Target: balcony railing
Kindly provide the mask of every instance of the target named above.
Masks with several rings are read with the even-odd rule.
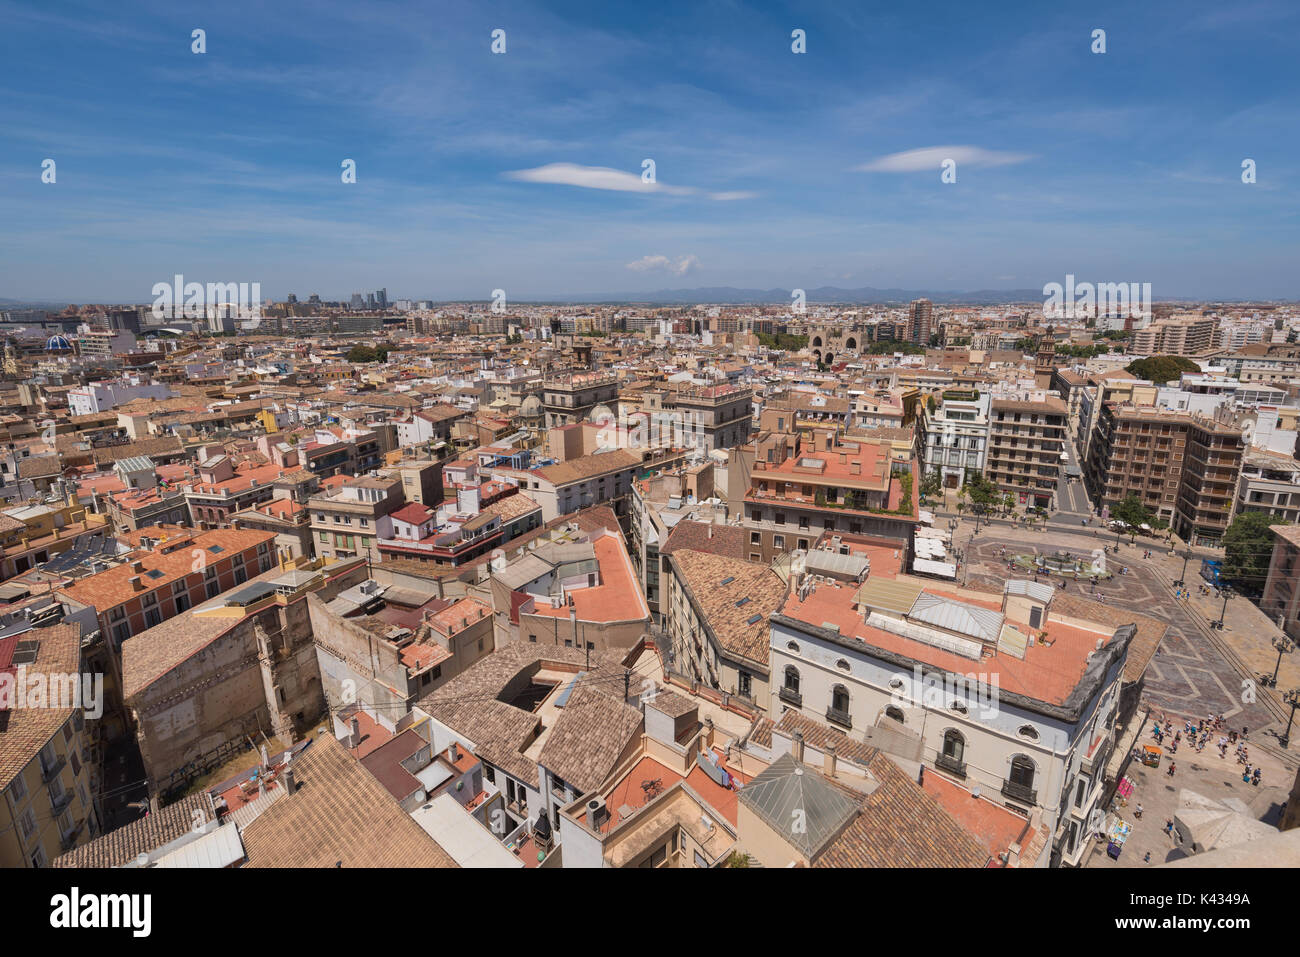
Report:
[[[802,707],[802,697],[799,692],[782,686],[778,693],[780,700],[796,707]]]
[[[1036,804],[1036,790],[1021,784],[1008,780],[1004,780],[1001,790],[1003,795],[1017,801],[1032,805]]]
[[[961,778],[966,778],[966,767],[965,763],[942,753],[936,755],[935,763],[936,767]]]
[[[829,723],[837,725],[846,729],[852,729],[852,722],[850,713],[845,709],[838,709],[833,706],[829,706],[826,712],[826,718]]]
[[[47,767],[42,762],[42,782],[47,783],[60,773],[66,763],[66,757],[60,756],[54,762]]]

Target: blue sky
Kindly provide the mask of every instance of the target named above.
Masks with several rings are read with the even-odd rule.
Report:
[[[1036,288],[1072,273],[1081,281],[1146,281],[1160,297],[1300,297],[1300,72],[1300,6],[1289,2],[1060,4],[747,4],[701,0],[644,4],[383,3],[359,2],[86,5],[0,2],[0,297],[148,302],[155,281],[261,281],[263,294],[336,297],[386,286],[391,296],[486,299],[498,287],[511,299],[702,286],[787,287]],[[957,159],[957,182],[941,183],[941,159]],[[655,160],[656,187],[641,187],[643,159]],[[807,54],[791,53],[791,30],[806,30]],[[191,54],[192,29],[206,30],[207,53]],[[1242,159],[1256,160],[1258,182],[1241,183]],[[57,161],[57,183],[41,183],[43,159]],[[506,54],[491,54],[491,32],[506,30]],[[356,160],[357,183],[342,184],[340,163]],[[1090,52],[1095,28],[1106,30],[1106,54]]]

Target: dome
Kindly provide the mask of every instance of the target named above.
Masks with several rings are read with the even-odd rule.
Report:
[[[70,343],[66,337],[57,334],[51,336],[47,341],[46,350],[50,351],[69,350],[72,348]]]
[[[541,403],[537,396],[530,394],[523,399],[520,406],[519,414],[526,417],[540,416],[542,413]]]
[[[592,410],[589,417],[589,421],[593,423],[600,423],[603,421],[610,421],[615,419],[613,412],[605,404],[598,404]]]

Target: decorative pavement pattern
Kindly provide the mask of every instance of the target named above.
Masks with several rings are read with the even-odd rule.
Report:
[[[1169,628],[1145,675],[1144,699],[1156,710],[1190,718],[1222,713],[1230,726],[1262,729],[1277,721],[1261,701],[1243,703],[1243,676],[1213,643],[1200,613],[1175,598],[1170,583],[1150,567],[1133,559],[1137,552],[1127,549],[1116,559],[1108,555],[1108,569],[1115,571],[1127,564],[1129,572],[1099,583],[1095,590],[1105,603],[1137,611],[1167,623]],[[997,527],[981,534],[967,549],[968,581],[1000,586],[1006,579],[1006,559],[996,555],[999,547],[1016,554],[1054,553],[1061,546],[1037,536],[1031,541],[1006,537]],[[1066,591],[1092,599],[1094,590],[1087,580],[1070,583]],[[1064,547],[1081,555],[1100,545],[1080,537]]]

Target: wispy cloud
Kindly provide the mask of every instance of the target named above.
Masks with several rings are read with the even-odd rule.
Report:
[[[647,255],[636,261],[626,264],[626,268],[639,272],[656,272],[661,271],[679,276],[684,275],[699,268],[700,262],[697,256],[692,254],[678,257],[675,261],[664,255]]]
[[[607,167],[584,166],[571,163],[553,163],[541,167],[510,171],[505,174],[506,178],[523,182],[564,185],[590,189],[625,192],[654,193],[678,196],[701,195],[716,201],[734,201],[752,198],[758,194],[750,191],[731,191],[707,192],[694,187],[670,185],[655,180],[645,181],[641,174]]]
[[[1018,164],[1033,158],[1032,154],[993,150],[967,145],[954,145],[923,148],[895,153],[883,156],[854,168],[855,171],[901,173],[938,170],[946,160],[952,160],[960,166],[982,166],[986,167]]]

